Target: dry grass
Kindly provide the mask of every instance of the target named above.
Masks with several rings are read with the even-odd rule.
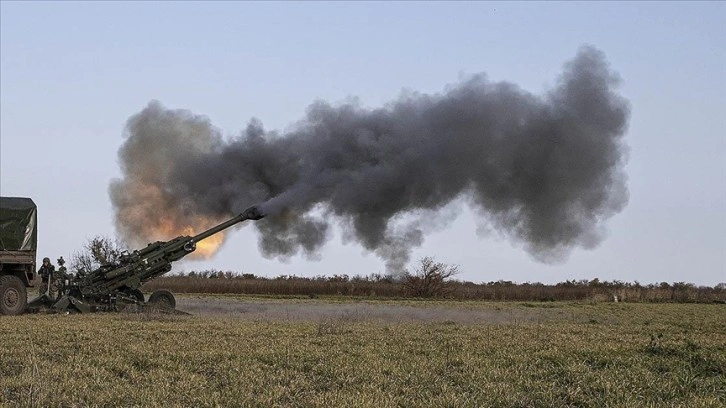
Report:
[[[267,320],[185,317],[143,314],[33,315],[0,318],[0,406],[269,406],[472,407],[553,407],[654,406],[723,407],[726,403],[726,329],[723,305],[670,304],[582,304],[546,303],[524,304],[498,303],[499,307],[526,314],[545,305],[542,311],[560,319],[514,321],[492,324],[468,324],[452,321],[395,323],[368,319],[365,314],[342,313],[319,319]]]

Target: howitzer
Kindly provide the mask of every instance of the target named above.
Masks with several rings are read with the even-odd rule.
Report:
[[[142,284],[171,271],[173,262],[179,260],[195,251],[197,243],[234,225],[247,220],[259,220],[265,216],[255,207],[250,207],[238,216],[194,236],[180,236],[168,241],[157,241],[142,249],[122,253],[116,262],[105,264],[89,273],[77,273],[75,277],[66,280],[62,292],[57,299],[52,299],[45,293],[28,304],[30,310],[46,307],[58,311],[69,311],[85,312],[118,310],[119,304],[126,305],[130,304],[145,305],[143,293],[139,289]],[[164,306],[169,309],[174,309],[176,303],[173,294],[166,290],[158,290],[150,296],[149,303]]]

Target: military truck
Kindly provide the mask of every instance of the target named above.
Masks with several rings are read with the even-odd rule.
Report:
[[[27,288],[32,287],[36,279],[37,219],[37,208],[32,199],[19,197],[0,197],[0,314],[9,315],[17,315],[23,313],[27,306]]]

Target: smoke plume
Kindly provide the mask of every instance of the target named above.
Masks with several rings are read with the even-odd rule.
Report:
[[[411,249],[422,243],[430,221],[446,205],[458,199],[473,207],[482,225],[504,234],[538,260],[548,262],[564,261],[573,247],[594,248],[603,238],[603,222],[624,208],[628,198],[624,170],[626,148],[622,140],[629,116],[628,102],[614,91],[619,82],[600,51],[586,46],[566,65],[554,88],[542,95],[533,95],[508,82],[489,82],[484,75],[476,75],[451,86],[439,94],[406,93],[382,108],[367,109],[354,102],[335,105],[320,101],[311,104],[305,117],[286,133],[269,132],[254,118],[237,138],[227,139],[204,117],[182,110],[169,110],[154,101],[128,121],[125,142],[118,153],[124,178],[113,181],[110,190],[119,232],[130,243],[147,242],[189,231],[197,232],[258,203],[268,217],[254,224],[259,232],[259,246],[264,256],[285,258],[300,252],[314,257],[329,236],[332,223],[339,224],[347,238],[382,257],[390,270],[400,269],[408,260]]]

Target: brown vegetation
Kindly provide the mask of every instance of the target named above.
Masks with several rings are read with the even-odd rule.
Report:
[[[340,296],[386,298],[425,297],[470,300],[519,301],[559,301],[563,300],[612,301],[637,302],[662,302],[701,303],[722,302],[726,300],[726,284],[719,284],[714,287],[698,286],[685,282],[670,283],[664,282],[645,285],[618,281],[602,282],[597,279],[576,281],[572,280],[555,284],[529,283],[514,283],[510,281],[479,283],[451,280],[441,283],[438,290],[428,293],[413,293],[406,277],[398,278],[388,275],[352,276],[344,275],[305,277],[283,275],[275,278],[258,277],[252,274],[240,274],[212,270],[185,274],[165,276],[145,284],[142,290],[149,292],[163,287],[177,293],[253,294],[275,296]]]
[[[87,241],[81,250],[72,254],[70,266],[72,270],[83,270],[87,272],[94,270],[104,264],[116,262],[120,256],[123,250],[122,245],[117,241],[105,236],[97,236]]]
[[[407,294],[414,297],[430,297],[443,296],[448,294],[452,288],[446,281],[458,273],[458,266],[451,266],[437,262],[433,258],[425,257],[420,262],[421,266],[412,273],[405,273],[402,279],[402,282]]]

